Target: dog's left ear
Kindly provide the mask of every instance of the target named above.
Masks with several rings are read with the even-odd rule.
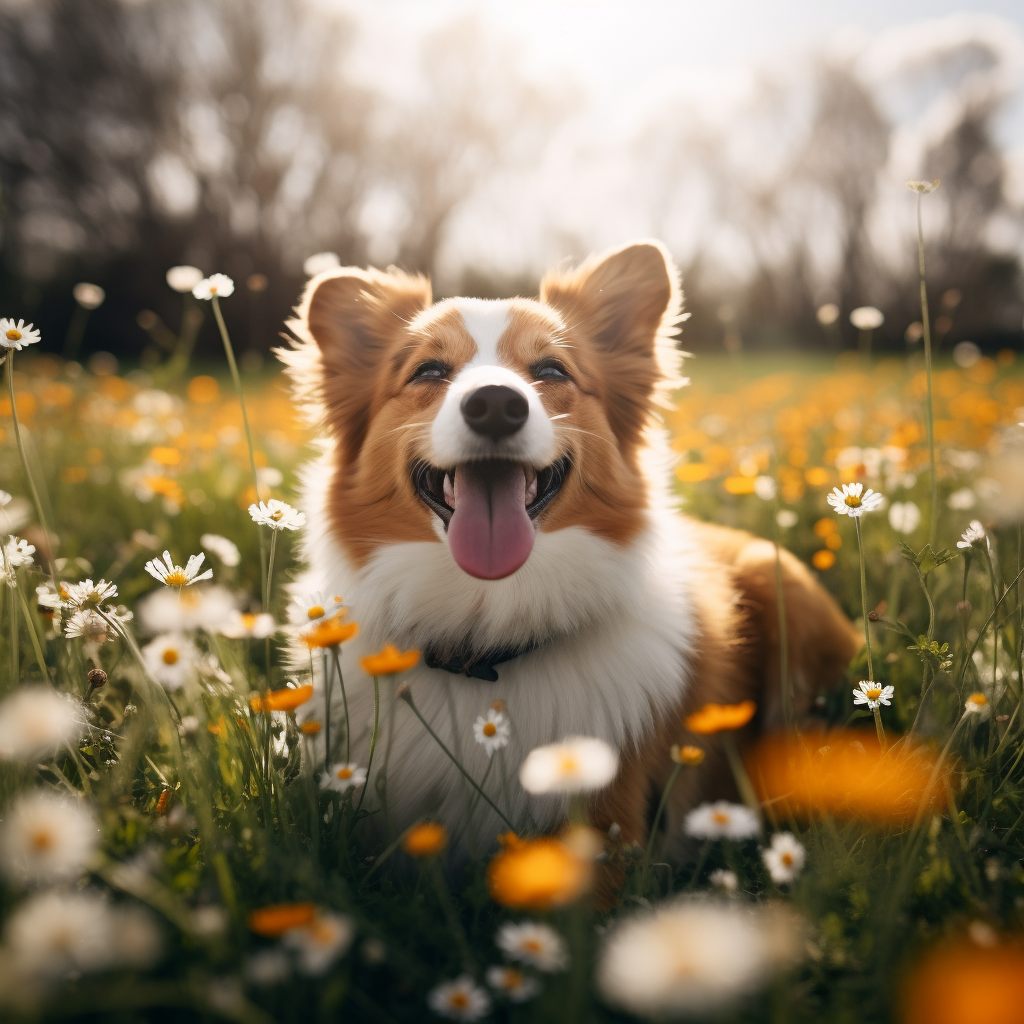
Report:
[[[671,337],[678,322],[681,297],[676,268],[664,246],[655,241],[641,241],[593,258],[572,271],[548,273],[540,284],[540,300],[559,310],[569,335],[578,338],[580,344],[594,352],[602,390],[612,427],[621,444],[629,446],[638,442],[651,412],[653,395],[659,384],[675,380],[674,368],[679,359]]]

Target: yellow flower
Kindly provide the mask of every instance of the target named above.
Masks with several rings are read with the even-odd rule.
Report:
[[[263,937],[276,938],[295,928],[311,926],[316,916],[315,905],[311,902],[271,905],[254,910],[249,915],[247,921],[250,930]]]
[[[302,635],[303,642],[311,649],[318,648],[330,648],[354,637],[358,632],[358,623],[342,623],[343,613],[338,613],[320,623],[312,629]]]
[[[728,705],[709,703],[685,719],[685,727],[692,732],[705,735],[734,730],[741,728],[751,720],[756,710],[756,703],[750,699],[737,704]]]
[[[250,699],[250,705],[254,712],[291,711],[311,699],[313,695],[313,687],[310,683],[303,686],[292,688],[288,687],[273,691],[267,691],[263,696],[255,695]]]
[[[705,758],[705,753],[703,749],[699,747],[690,745],[672,745],[670,753],[671,759],[677,763],[688,766],[695,766],[701,764]]]
[[[377,654],[364,657],[360,659],[361,666],[368,675],[377,676],[395,674],[411,668],[419,661],[420,652],[412,649],[402,653],[393,645],[388,644]]]
[[[575,901],[589,888],[592,878],[592,864],[559,839],[552,836],[523,841],[506,832],[503,838],[504,848],[492,859],[487,872],[487,884],[491,897],[500,904],[517,909],[542,910],[565,906]]]
[[[423,822],[412,827],[404,836],[401,844],[404,851],[411,856],[418,858],[436,856],[446,847],[448,840],[448,834],[446,829],[442,824],[434,822]]]

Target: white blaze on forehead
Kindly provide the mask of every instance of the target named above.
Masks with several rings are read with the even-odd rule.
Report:
[[[510,304],[508,300],[489,300],[470,298],[460,298],[453,301],[462,318],[464,326],[476,344],[477,352],[469,366],[501,364],[497,353],[498,343],[509,322]]]

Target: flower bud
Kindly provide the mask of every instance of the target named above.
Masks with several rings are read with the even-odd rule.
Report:
[[[90,690],[95,690],[103,686],[107,681],[108,677],[106,672],[98,667],[88,672],[87,677],[89,684]]]

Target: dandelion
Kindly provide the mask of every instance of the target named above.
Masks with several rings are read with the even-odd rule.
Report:
[[[26,325],[23,320],[18,320],[16,324],[13,319],[0,318],[0,347],[11,350],[18,351],[29,345],[40,342],[40,332],[31,323]]]
[[[95,583],[89,578],[76,584],[65,582],[61,584],[64,604],[72,609],[95,608],[117,596],[118,592],[115,583],[108,583],[102,579]]]
[[[427,997],[428,1006],[438,1015],[460,1021],[477,1021],[490,1012],[491,1002],[487,992],[475,984],[469,975],[463,975],[453,981],[442,983],[430,991]]]
[[[977,520],[972,520],[967,530],[963,533],[961,538],[956,545],[958,549],[966,550],[970,550],[977,546],[981,546],[983,542],[987,546],[987,534],[981,522]]]
[[[791,832],[774,833],[769,846],[760,853],[773,881],[778,885],[790,883],[798,877],[804,866],[806,858],[806,850]]]
[[[9,567],[21,567],[33,564],[33,556],[36,551],[35,547],[24,540],[11,535],[3,548],[3,558]]]
[[[977,716],[981,720],[987,719],[990,715],[991,711],[991,707],[985,694],[981,692],[976,692],[969,695],[965,701],[965,714]]]
[[[201,300],[210,300],[214,298],[225,298],[233,295],[235,285],[232,279],[224,274],[215,274],[198,282],[192,289],[192,293],[195,298]]]
[[[702,748],[690,745],[677,745],[673,744],[670,750],[670,756],[672,760],[678,764],[686,766],[696,766],[702,763],[706,757],[705,752]]]
[[[565,941],[551,926],[533,922],[507,923],[500,927],[495,938],[495,943],[508,959],[518,961],[548,973],[563,971],[569,966],[569,952]]]
[[[404,851],[411,856],[417,858],[436,856],[446,847],[448,840],[448,834],[446,829],[442,824],[434,822],[423,822],[412,827],[405,833],[401,844]]]
[[[250,698],[250,706],[254,712],[290,712],[309,701],[313,697],[314,687],[310,684],[299,686],[289,686],[277,690],[265,692],[262,696],[257,695]]]
[[[344,915],[318,913],[312,922],[307,925],[287,931],[284,936],[284,945],[294,951],[299,971],[309,976],[319,976],[325,974],[337,960],[348,952],[354,936],[354,927],[350,918]]]
[[[199,658],[199,652],[192,642],[182,634],[166,634],[156,638],[142,649],[143,660],[152,678],[167,690],[172,692],[180,689],[192,677]]]
[[[189,265],[178,265],[170,268],[166,273],[167,284],[175,291],[181,294],[191,293],[204,279],[203,273],[199,268]]]
[[[489,966],[485,973],[486,982],[492,989],[508,998],[511,1002],[520,1003],[536,997],[541,992],[541,986],[537,979],[524,974],[515,968],[504,966]]]
[[[231,639],[265,639],[277,631],[278,627],[271,615],[264,613],[255,614],[251,613],[242,613],[235,610],[229,616],[218,628],[218,632]]]
[[[723,839],[742,840],[756,837],[760,832],[760,824],[756,814],[746,806],[725,801],[718,801],[711,803],[705,803],[690,811],[686,816],[684,823],[684,831],[695,838],[711,840]]]
[[[612,781],[618,771],[618,753],[603,740],[587,737],[569,737],[561,742],[536,748],[530,752],[520,768],[519,779],[524,789],[533,794],[558,793],[577,793],[602,789]]]
[[[352,789],[365,785],[367,778],[367,770],[352,763],[340,763],[331,766],[321,780],[321,788],[334,790],[340,793],[344,793]]]
[[[912,534],[920,524],[922,517],[920,509],[914,502],[894,502],[890,507],[888,513],[889,524],[897,533]]]
[[[212,578],[213,574],[212,568],[200,574],[199,570],[205,558],[205,552],[190,556],[185,567],[175,565],[168,551],[164,551],[162,560],[155,558],[145,563],[144,569],[153,577],[167,586],[179,588],[192,585],[202,580]]]
[[[200,537],[200,542],[203,548],[212,551],[225,567],[237,567],[240,563],[241,557],[238,547],[229,539],[218,534],[206,533]]]
[[[316,918],[316,907],[311,901],[287,904],[273,904],[251,911],[247,919],[248,928],[256,934],[268,938],[278,938],[293,929],[309,926]]]
[[[419,660],[421,653],[413,648],[403,653],[394,646],[389,644],[384,646],[377,654],[366,656],[360,659],[360,664],[367,675],[376,676],[396,674],[411,669]]]
[[[738,887],[738,877],[735,872],[727,869],[716,869],[709,874],[708,879],[711,885],[715,888],[727,893],[732,893],[737,891]]]
[[[506,746],[510,738],[510,725],[506,716],[502,712],[492,708],[488,710],[485,716],[478,716],[473,727],[474,735],[476,742],[482,745],[489,758],[496,751]]]
[[[46,686],[30,686],[18,690],[0,703],[0,759],[26,761],[54,754],[59,748],[76,742],[82,735],[84,728],[81,712],[72,702]]]
[[[841,491],[837,486],[827,498],[828,502],[838,514],[858,518],[864,514],[879,509],[884,501],[884,497],[870,488],[864,493],[863,484],[857,483],[843,484]]]
[[[693,714],[686,718],[684,724],[689,731],[703,735],[707,735],[740,729],[752,719],[756,711],[756,703],[750,699],[734,705],[727,705],[711,703],[706,704]]]
[[[356,636],[358,632],[358,624],[354,622],[346,623],[342,621],[344,613],[339,613],[319,622],[313,629],[301,634],[301,639],[309,649],[325,649],[334,647]]]
[[[868,680],[859,682],[858,687],[853,692],[855,705],[867,705],[870,710],[877,710],[880,704],[891,705],[891,699],[894,694],[894,687],[890,685],[884,687],[874,681]]]
[[[487,884],[491,897],[498,903],[514,909],[541,911],[566,906],[576,901],[591,885],[593,874],[592,859],[580,855],[579,851],[556,837],[551,836],[525,841],[518,840],[512,833],[504,835],[503,848],[492,860],[487,870]]]
[[[7,810],[0,834],[0,865],[8,879],[20,884],[73,881],[81,875],[90,861],[98,844],[99,832],[95,817],[83,803],[48,791],[38,791],[24,794]]]
[[[259,525],[264,525],[275,531],[290,530],[298,530],[306,524],[306,515],[284,502],[271,498],[269,502],[260,502],[251,504],[248,509],[251,518]]]

